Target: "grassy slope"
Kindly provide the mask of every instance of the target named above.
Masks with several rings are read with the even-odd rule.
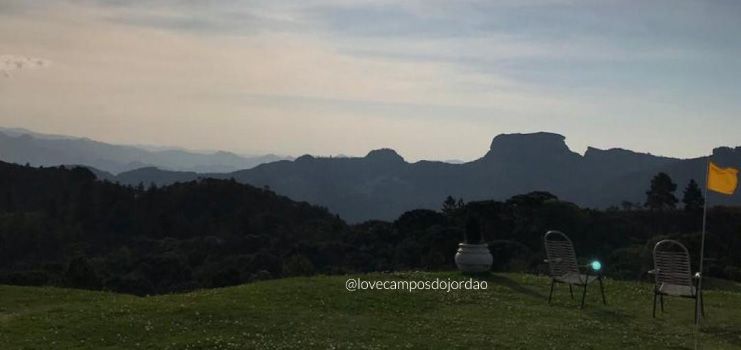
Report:
[[[634,348],[693,348],[692,300],[666,299],[667,312],[655,320],[651,318],[651,285],[632,282],[607,281],[605,285],[609,306],[599,304],[598,287],[590,289],[587,308],[579,311],[576,301],[570,300],[566,286],[558,288],[553,306],[547,306],[548,280],[542,277],[516,274],[497,274],[487,277],[489,290],[451,292],[345,291],[343,276],[286,279],[183,294],[141,298],[127,295],[49,288],[0,286],[0,348],[17,348],[139,348],[215,349],[248,348],[370,348],[409,347],[566,349],[577,348],[613,349]],[[698,339],[705,349],[741,348],[741,288],[736,284],[726,284],[722,290],[706,291],[706,310],[708,315]],[[463,279],[458,273],[405,273],[390,275],[373,274],[360,277],[367,280],[394,279]]]

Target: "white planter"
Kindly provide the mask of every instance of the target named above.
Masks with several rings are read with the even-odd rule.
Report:
[[[493,262],[493,258],[488,248],[488,244],[473,244],[459,243],[459,247],[455,257],[455,261],[457,266],[460,271],[470,273],[476,273],[489,271]]]

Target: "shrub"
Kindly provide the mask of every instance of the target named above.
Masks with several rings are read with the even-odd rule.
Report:
[[[283,261],[282,270],[282,276],[307,276],[313,274],[315,270],[313,263],[306,256],[302,255],[292,255]]]
[[[64,278],[64,284],[69,287],[88,289],[99,289],[102,284],[95,271],[85,257],[78,257],[71,260],[65,273]]]

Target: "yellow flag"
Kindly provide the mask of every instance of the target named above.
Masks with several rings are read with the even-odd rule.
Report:
[[[709,162],[708,176],[707,181],[707,189],[727,195],[732,195],[737,187],[738,178],[737,175],[739,171],[738,169],[730,167],[724,168],[719,167],[712,162]]]

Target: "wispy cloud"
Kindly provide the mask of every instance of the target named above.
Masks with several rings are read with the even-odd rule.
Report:
[[[0,54],[0,72],[6,77],[11,77],[11,72],[17,71],[38,69],[47,67],[51,65],[51,61],[45,59],[16,55]]]

